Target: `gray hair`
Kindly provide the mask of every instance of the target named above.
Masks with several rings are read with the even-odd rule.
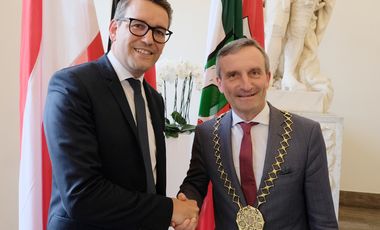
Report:
[[[132,0],[120,0],[117,5],[117,7],[115,11],[115,14],[113,19],[116,20],[120,18],[123,18],[126,10],[129,4]],[[172,19],[172,15],[173,11],[170,4],[167,0],[148,0],[146,1],[150,1],[158,5],[163,8],[166,12],[168,16],[169,20],[169,26],[170,26]],[[142,0],[138,0],[140,1]]]
[[[265,70],[267,74],[270,70],[269,58],[265,51],[264,50],[255,40],[246,38],[242,38],[233,41],[224,46],[218,53],[216,59],[216,73],[218,77],[220,77],[221,71],[220,62],[220,58],[228,55],[237,53],[237,52],[246,47],[256,47],[260,52],[263,55],[265,63]]]

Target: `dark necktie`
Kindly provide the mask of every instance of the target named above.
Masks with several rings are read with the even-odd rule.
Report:
[[[243,122],[239,123],[243,130],[243,136],[241,144],[240,155],[239,154],[240,170],[241,185],[247,204],[253,206],[256,199],[257,193],[256,183],[253,168],[253,161],[252,146],[251,135],[250,131],[252,126],[259,124],[254,122],[248,123]]]
[[[148,136],[147,125],[146,115],[145,104],[141,91],[141,84],[140,80],[132,79],[134,78],[129,78],[128,81],[132,88],[133,88],[134,94],[135,112],[135,116],[140,144],[141,149],[143,156],[146,173],[147,183],[147,193],[156,193],[152,169],[150,153]]]

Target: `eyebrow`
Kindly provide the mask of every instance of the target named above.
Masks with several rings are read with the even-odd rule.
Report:
[[[169,30],[169,28],[165,28],[164,26],[158,25],[153,26],[147,22],[141,19],[130,17],[123,17],[120,19],[132,19],[136,21],[142,22],[155,29],[161,28],[159,29]]]
[[[262,68],[258,67],[254,67],[250,69],[249,72],[254,71],[261,72],[264,70]]]
[[[224,74],[227,75],[231,75],[236,74],[241,72],[237,70],[230,70],[232,71],[228,71]]]

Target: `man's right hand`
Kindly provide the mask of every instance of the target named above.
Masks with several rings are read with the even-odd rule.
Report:
[[[186,221],[189,221],[193,223],[197,221],[199,213],[199,209],[195,200],[188,200],[185,196],[180,194],[178,198],[180,199],[172,198],[173,204],[173,211],[172,220],[174,227],[183,223]]]

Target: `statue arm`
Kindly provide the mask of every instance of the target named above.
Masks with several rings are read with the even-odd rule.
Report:
[[[315,14],[317,18],[317,23],[315,31],[315,32],[317,36],[318,42],[319,44],[321,40],[326,29],[328,23],[331,17],[332,13],[336,0],[318,0],[318,2],[316,8]]]

